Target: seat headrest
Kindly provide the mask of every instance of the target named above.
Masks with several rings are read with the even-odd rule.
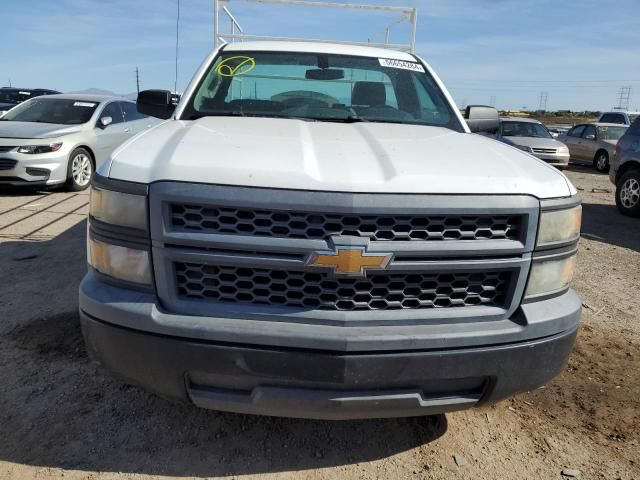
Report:
[[[385,86],[382,82],[359,81],[354,84],[352,95],[352,105],[365,106],[381,106],[386,104],[386,93]]]

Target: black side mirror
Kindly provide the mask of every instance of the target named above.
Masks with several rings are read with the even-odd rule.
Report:
[[[492,133],[496,132],[499,126],[499,113],[494,107],[478,105],[467,106],[464,117],[471,131],[472,132],[477,133],[481,132]]]
[[[137,99],[137,109],[139,113],[150,116],[162,119],[168,119],[172,116],[175,109],[175,105],[173,102],[173,96],[171,92],[166,90],[147,90],[139,92]]]

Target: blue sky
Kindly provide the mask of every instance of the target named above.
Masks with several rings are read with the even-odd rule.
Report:
[[[620,86],[632,86],[631,107],[640,109],[640,0],[564,0],[368,0],[368,3],[419,7],[419,19],[417,52],[436,69],[458,103],[489,103],[494,96],[498,108],[538,108],[541,92],[548,92],[548,109],[607,109],[617,105]],[[0,85],[7,85],[10,78],[13,86],[54,88],[67,92],[92,87],[127,93],[135,90],[134,67],[140,67],[142,88],[172,88],[174,79],[175,19],[177,0],[2,0],[2,27],[0,31]],[[320,9],[257,5],[238,0],[231,0],[230,7],[249,33],[354,40],[382,40],[384,26],[396,18],[393,14],[358,14]],[[185,87],[196,68],[212,47],[213,0],[181,0],[179,91]],[[401,42],[408,38],[407,30],[393,30],[391,40]]]

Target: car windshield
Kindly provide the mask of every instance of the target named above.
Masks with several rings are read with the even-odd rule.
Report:
[[[21,104],[5,114],[0,120],[5,121],[12,121],[33,122],[72,125],[85,123],[89,121],[98,105],[98,102],[86,101],[71,99],[61,99],[37,97]]]
[[[548,130],[542,124],[531,122],[505,121],[501,122],[502,136],[524,137],[547,138],[552,138]]]
[[[640,114],[630,114],[628,115],[630,124],[634,122],[640,115]]]
[[[430,125],[445,127],[463,131],[462,126],[436,83],[420,63],[374,58],[339,55],[283,52],[234,52],[222,53],[217,57],[191,97],[182,115],[182,119],[195,119],[205,116],[251,116],[296,118],[320,121],[347,122],[362,121]]]
[[[616,141],[620,139],[625,132],[626,132],[627,128],[626,126],[599,126],[598,129],[599,139],[602,140]]]
[[[9,104],[17,104],[22,102],[30,97],[30,92],[10,89],[0,89],[0,103]]]

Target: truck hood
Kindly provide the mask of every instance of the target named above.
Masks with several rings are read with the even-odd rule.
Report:
[[[478,135],[455,132],[446,128],[382,123],[344,123],[247,117],[205,117],[194,121],[167,121],[134,138],[117,150],[102,172],[112,178],[147,183],[165,180],[230,185],[309,190],[352,192],[460,194],[528,194],[541,198],[569,196],[575,192],[564,175],[539,160],[512,147]]]
[[[503,141],[508,144],[525,146],[533,148],[562,149],[567,147],[563,143],[557,140],[549,138],[524,137],[516,136],[511,136],[509,137],[502,137]]]
[[[29,122],[7,121],[0,121],[0,138],[29,139],[36,139],[53,138],[77,132],[82,129],[82,125],[71,125]]]

